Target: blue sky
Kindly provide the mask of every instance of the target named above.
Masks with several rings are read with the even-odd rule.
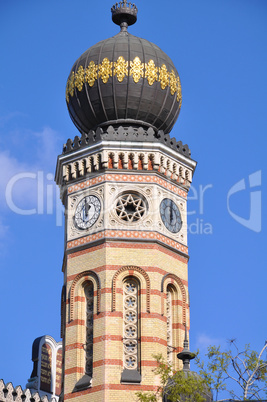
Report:
[[[171,57],[180,75],[183,95],[183,104],[179,118],[171,134],[189,145],[194,159],[198,161],[189,203],[189,286],[191,305],[191,349],[205,351],[206,346],[213,343],[225,345],[227,339],[236,338],[241,346],[248,342],[259,351],[267,339],[266,322],[266,163],[267,23],[267,4],[265,0],[202,0],[193,0],[168,2],[138,0],[138,22],[129,29],[131,33],[154,42]],[[0,111],[0,270],[1,277],[0,304],[1,329],[0,334],[0,378],[24,386],[31,373],[31,345],[36,337],[48,334],[59,340],[60,326],[60,296],[63,277],[61,272],[64,234],[61,208],[53,181],[56,159],[67,139],[78,134],[70,119],[65,102],[65,84],[73,62],[90,46],[117,33],[119,28],[112,23],[110,9],[113,3],[106,0],[100,2],[60,0],[56,1],[13,0],[8,2],[0,1],[1,24]],[[17,208],[29,211],[27,215],[21,213]]]

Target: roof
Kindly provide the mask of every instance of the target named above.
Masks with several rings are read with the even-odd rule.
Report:
[[[50,399],[46,395],[41,397],[38,392],[31,392],[31,390],[27,388],[23,390],[21,386],[20,385],[15,387],[13,385],[10,381],[6,385],[2,379],[0,381],[0,401],[3,402],[41,402],[39,401],[46,402],[55,402],[58,400],[57,399],[53,397]]]

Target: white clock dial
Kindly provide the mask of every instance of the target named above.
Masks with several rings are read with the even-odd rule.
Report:
[[[93,195],[89,195],[89,196],[84,197],[79,203],[76,209],[75,215],[74,218],[76,226],[81,229],[87,229],[93,226],[94,224],[98,219],[100,214],[101,208],[101,204],[99,198]]]

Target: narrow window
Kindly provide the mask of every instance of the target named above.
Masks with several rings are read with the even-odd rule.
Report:
[[[94,295],[94,291],[92,282],[89,282],[87,286],[85,287],[86,309],[86,334],[85,357],[85,374],[92,378],[93,374],[93,315]]]
[[[113,160],[114,156],[111,152],[108,157],[108,167],[109,169],[114,167],[114,163],[113,163],[114,161]]]
[[[172,298],[172,294],[171,289],[168,285],[167,289],[166,302],[166,306],[167,326],[167,361],[171,366],[173,363],[173,317]]]
[[[119,155],[118,165],[118,169],[123,169],[124,157],[124,155],[122,154]]]
[[[92,281],[88,281],[84,283],[84,305],[82,310],[85,324],[84,327],[84,341],[83,345],[84,355],[84,374],[75,385],[73,392],[81,391],[89,388],[92,386],[93,368],[93,324],[94,302],[94,287]]]
[[[154,157],[153,155],[149,155],[148,162],[148,170],[153,170]]]
[[[132,154],[130,154],[128,160],[128,169],[131,170],[133,169],[133,163],[134,155]]]
[[[143,170],[143,155],[141,154],[139,155],[138,166],[138,170]]]
[[[83,177],[86,173],[86,161],[87,160],[83,159],[81,165],[81,174]]]

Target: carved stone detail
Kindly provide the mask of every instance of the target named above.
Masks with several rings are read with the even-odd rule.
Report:
[[[138,284],[135,279],[127,278],[123,284],[123,345],[124,355],[123,364],[125,369],[130,370],[136,370],[138,365]]]
[[[146,284],[146,309],[149,314],[150,312],[150,280],[148,275],[141,267],[133,266],[126,266],[122,267],[117,271],[113,277],[112,284],[112,311],[116,311],[116,283],[119,275],[123,273],[128,271],[128,275],[129,275],[133,276],[135,272],[137,272],[142,275],[145,280]]]
[[[121,220],[128,222],[135,222],[140,220],[143,216],[146,210],[146,208],[145,203],[143,199],[139,194],[129,193],[125,193],[118,197],[115,209],[118,216]]]
[[[81,159],[79,163],[75,162],[66,163],[63,167],[63,179],[66,184],[80,177],[84,177],[89,173],[97,171],[112,166],[112,169],[118,169],[128,171],[136,170],[157,171],[161,173],[170,179],[178,183],[187,188],[189,188],[192,181],[192,170],[183,166],[178,162],[173,159],[164,156],[159,152],[149,153],[132,152],[115,150],[111,152],[104,150],[102,152]],[[153,165],[151,161],[152,156],[155,161]]]
[[[94,230],[103,229],[103,200],[104,188],[102,184],[93,190],[84,191],[78,195],[77,194],[69,196],[68,209],[68,240],[69,240],[81,235],[81,231],[84,234],[91,233],[92,229]],[[92,195],[96,196],[101,199],[101,206],[100,215],[96,222],[94,223],[92,227],[86,229],[82,229],[76,226],[74,219],[75,212],[78,205],[81,200],[88,195],[92,196]]]

